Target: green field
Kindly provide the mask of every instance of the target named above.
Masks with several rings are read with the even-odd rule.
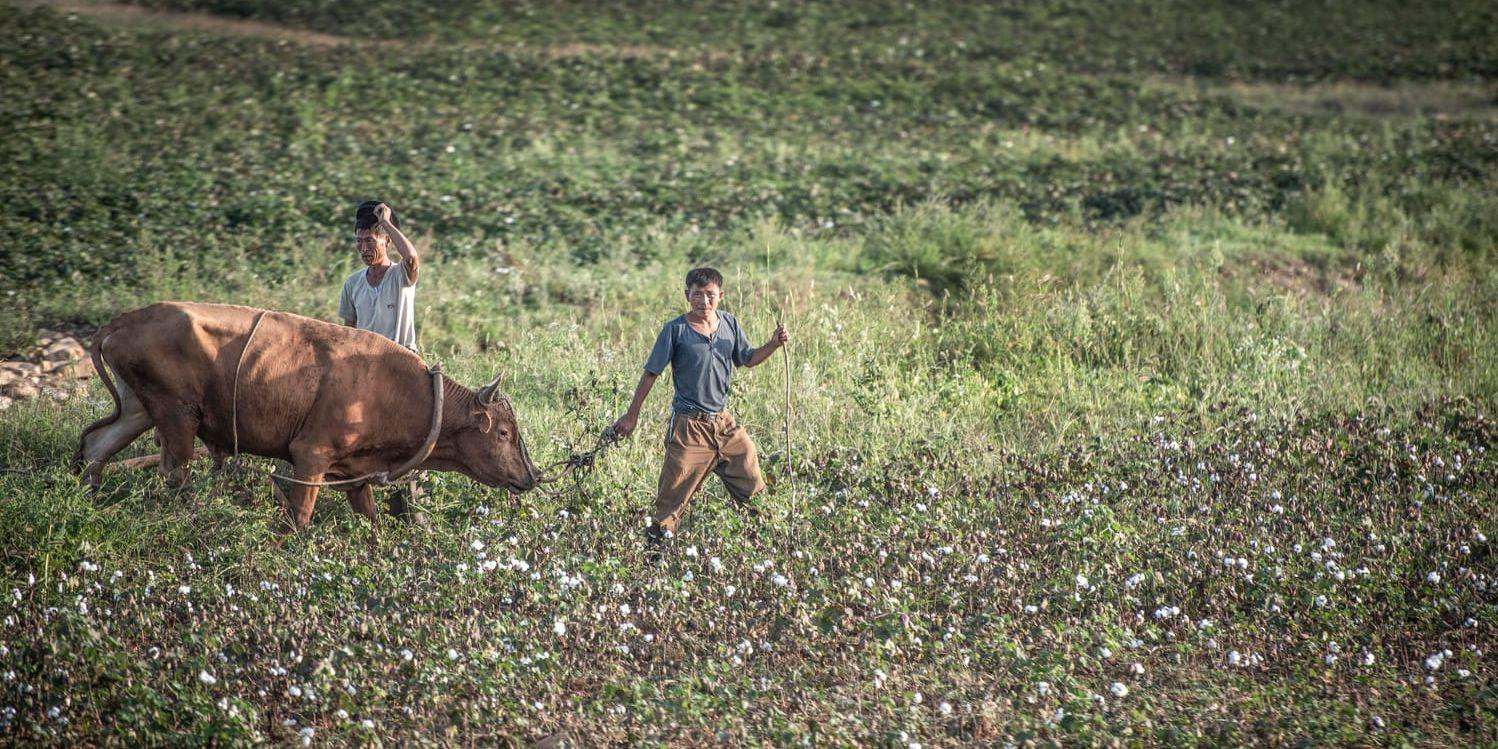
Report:
[[[782,317],[791,331],[792,451],[786,452],[782,360],[735,375],[732,407],[760,444],[771,491],[744,512],[711,480],[659,565],[642,553],[670,395],[658,384],[635,435],[560,496],[508,495],[444,473],[431,481],[425,527],[384,522],[379,548],[340,494],[325,493],[311,527],[282,543],[265,480],[196,466],[189,496],[169,493],[153,472],[116,472],[91,496],[66,466],[82,427],[110,409],[101,384],[86,398],[17,400],[0,417],[0,743],[15,745],[526,745],[562,733],[588,746],[1498,746],[1498,424],[1498,54],[1498,12],[1491,3],[1142,1],[665,3],[143,0],[144,10],[84,2],[80,11],[5,6],[12,31],[0,51],[1,355],[25,352],[42,328],[88,334],[123,310],[170,298],[248,304],[334,319],[341,280],[358,266],[349,231],[358,201],[387,200],[424,253],[417,325],[426,357],[472,385],[501,372],[534,457],[547,464],[584,447],[623,410],[660,323],[682,312],[681,275],[698,263],[724,270],[731,309],[757,345]],[[155,451],[146,437],[121,457]]]

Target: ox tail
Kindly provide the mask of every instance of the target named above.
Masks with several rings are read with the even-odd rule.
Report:
[[[113,331],[114,323],[112,322],[98,332],[90,346],[90,357],[94,367],[109,393],[113,403],[113,410],[109,415],[95,421],[83,430],[71,462],[72,468],[75,472],[82,468],[84,461],[84,450],[88,435],[98,429],[111,425],[120,418],[122,411],[121,399],[103,355],[103,346],[105,341]]]

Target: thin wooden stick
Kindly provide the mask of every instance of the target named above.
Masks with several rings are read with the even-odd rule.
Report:
[[[787,473],[791,494],[792,507],[793,511],[799,511],[797,496],[793,455],[793,442],[791,434],[792,409],[791,378],[791,360],[788,342],[782,351],[784,363],[783,373],[785,401],[784,422],[784,439],[787,461]],[[777,327],[784,324],[777,314]]]
[[[137,470],[151,468],[158,466],[162,458],[161,454],[151,454],[107,464],[105,470]],[[192,458],[205,457],[209,455],[207,448],[200,446],[193,451]]]

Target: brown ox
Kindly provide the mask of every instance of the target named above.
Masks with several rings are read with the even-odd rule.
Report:
[[[298,481],[335,481],[393,469],[418,453],[431,430],[435,394],[427,366],[417,355],[375,333],[281,312],[265,312],[251,340],[251,329],[262,310],[246,307],[190,303],[158,303],[120,315],[98,332],[91,347],[92,360],[115,401],[115,412],[84,429],[73,461],[96,487],[105,462],[154,425],[161,448],[160,468],[171,488],[184,486],[196,437],[218,458],[235,450],[236,370],[238,451],[291,462]],[[476,393],[442,376],[444,401],[439,437],[421,469],[457,471],[485,485],[524,491],[537,485],[537,470],[528,458],[507,400],[497,390],[498,377]],[[319,487],[298,484],[282,502],[293,528],[303,528],[310,520]],[[374,522],[376,509],[369,484],[345,489],[354,508]]]

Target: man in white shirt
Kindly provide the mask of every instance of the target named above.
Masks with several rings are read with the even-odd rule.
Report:
[[[339,313],[346,325],[378,333],[415,352],[417,344],[414,322],[415,304],[415,286],[419,277],[420,259],[413,245],[400,230],[398,219],[389,205],[376,201],[366,201],[356,209],[355,244],[360,257],[366,267],[351,274],[344,283],[339,303]],[[396,486],[388,501],[390,512],[397,517],[425,523],[423,513],[412,513],[410,503],[421,496],[417,480],[421,474],[413,472],[409,481]],[[392,263],[386,253],[393,244],[400,254],[401,263]]]
[[[374,201],[367,201],[359,206],[356,212],[355,237],[356,248],[366,267],[350,275],[344,283],[339,304],[339,313],[347,325],[376,332],[413,351],[418,350],[414,324],[415,302],[415,286],[418,280],[420,260],[415,248],[399,229],[398,220],[388,205]],[[400,253],[401,263],[393,264],[387,254],[392,244]]]

